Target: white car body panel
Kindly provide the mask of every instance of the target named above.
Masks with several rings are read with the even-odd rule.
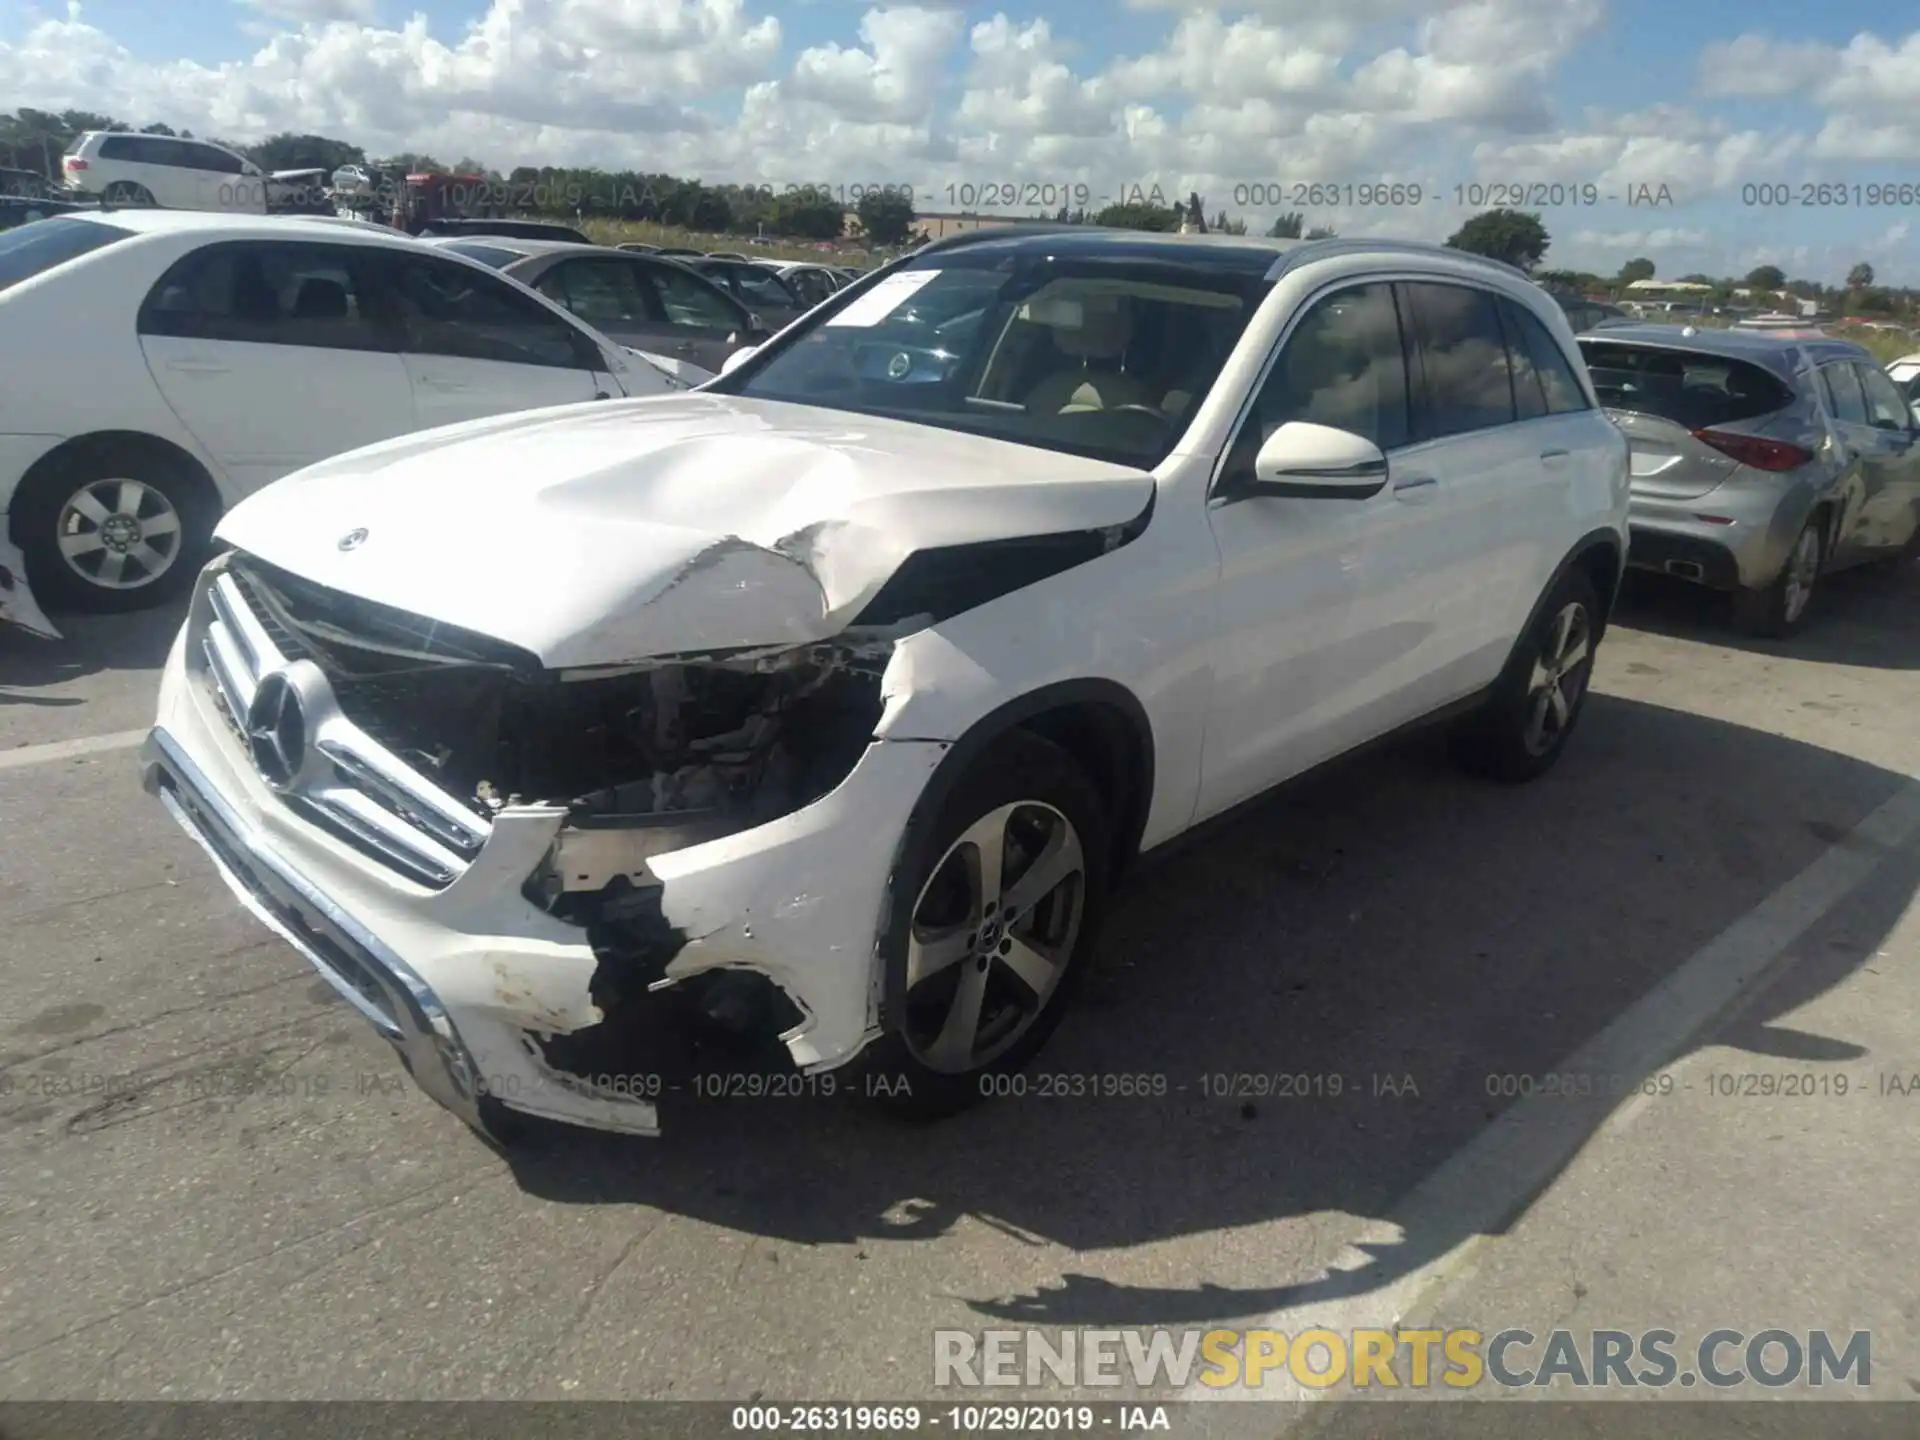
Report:
[[[821,640],[839,632],[912,551],[934,545],[1125,524],[1146,506],[1154,484],[1144,472],[924,427],[788,405],[691,395],[520,413],[343,456],[289,478],[234,509],[219,527],[220,538],[308,579],[509,641],[553,668],[612,665],[664,654]],[[440,566],[448,553],[485,553],[509,535],[518,556],[515,585],[447,587]],[[339,535],[365,525],[370,536],[351,552],[337,549]],[[340,520],[321,530],[309,518],[323,512]]]
[[[1146,850],[1302,771],[1490,684],[1574,547],[1602,535],[1625,557],[1629,487],[1627,442],[1597,408],[1390,451],[1388,484],[1371,499],[1212,498],[1216,471],[1250,393],[1301,306],[1336,283],[1457,276],[1525,305],[1576,362],[1579,353],[1561,309],[1528,281],[1437,252],[1420,263],[1345,252],[1282,274],[1172,453],[1151,473],[931,427],[710,393],[540,411],[397,440],[317,465],[262,492],[228,515],[221,538],[309,581],[518,645],[550,669],[611,667],[720,649],[808,644],[838,636],[913,552],[976,541],[1135,527],[1117,548],[892,640],[873,743],[834,790],[780,820],[646,859],[667,921],[690,937],[665,974],[742,966],[773,977],[807,1017],[781,1038],[805,1070],[845,1064],[879,1032],[879,931],[908,821],[943,757],[997,711],[1058,686],[1107,687],[1144,713],[1153,767],[1139,847]],[[519,882],[561,829],[558,808],[508,805],[477,867],[438,893],[398,883],[389,868],[294,817],[257,776],[177,645],[163,684],[159,726],[264,840],[393,949],[443,997],[481,1072],[505,1074],[531,1098],[500,1094],[509,1108],[650,1134],[652,1106],[576,1095],[529,1061],[515,1030],[571,1030],[600,1018],[585,994],[592,952],[519,892]],[[473,556],[509,558],[512,584],[471,583]]]
[[[16,488],[33,465],[66,442],[110,431],[153,437],[182,450],[207,473],[225,509],[283,475],[343,450],[448,422],[594,396],[666,396],[710,377],[696,368],[678,376],[671,361],[630,353],[543,296],[476,262],[435,250],[437,257],[513,287],[585,337],[606,359],[601,372],[383,353],[138,335],[135,318],[146,295],[174,263],[207,244],[237,241],[291,241],[419,252],[429,248],[397,231],[344,225],[322,218],[262,217],[140,210],[84,213],[72,218],[131,229],[135,234],[0,292],[0,534]]]
[[[176,416],[230,480],[233,493],[247,494],[284,475],[349,448],[372,444],[421,428],[406,365],[398,354],[147,335],[137,338],[153,381]],[[288,404],[290,397],[326,396],[326,403]]]

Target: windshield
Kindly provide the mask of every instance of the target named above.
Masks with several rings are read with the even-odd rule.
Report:
[[[0,233],[0,291],[35,277],[55,267],[129,236],[132,232],[119,227],[88,220],[49,217]]]
[[[903,419],[1149,469],[1164,459],[1215,380],[1268,286],[1254,275],[1132,257],[953,252],[898,270],[718,387],[740,395]]]

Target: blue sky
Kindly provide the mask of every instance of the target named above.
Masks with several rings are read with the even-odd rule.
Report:
[[[287,128],[492,163],[636,164],[754,183],[912,184],[926,209],[945,208],[946,185],[1074,181],[1101,195],[1133,182],[1190,191],[1262,228],[1279,206],[1233,203],[1280,184],[1589,182],[1608,195],[1665,185],[1675,203],[1652,209],[1615,203],[1545,210],[1553,262],[1611,271],[1632,254],[1650,254],[1663,273],[1740,273],[1764,261],[1826,281],[1865,259],[1889,282],[1920,284],[1920,202],[1893,189],[1870,211],[1852,186],[1920,183],[1920,13],[1844,0],[1817,6],[1770,0],[1250,0],[1206,10],[1178,0],[1071,0],[890,6],[828,0],[192,0],[167,10],[142,0],[89,0],[76,11],[0,0],[0,94],[17,104],[75,105],[243,140]],[[1467,214],[1448,195],[1416,207],[1309,206],[1310,219],[1342,230],[1442,237]],[[1756,184],[1784,184],[1787,206],[1756,206]],[[1848,187],[1842,206],[1796,187],[1822,182]]]

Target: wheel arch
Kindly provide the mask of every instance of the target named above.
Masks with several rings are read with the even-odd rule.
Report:
[[[22,474],[9,509],[11,537],[16,544],[20,543],[17,517],[22,508],[20,497],[30,495],[72,461],[113,454],[133,454],[159,458],[176,467],[216,516],[224,509],[224,496],[208,468],[195,454],[174,442],[144,431],[106,430],[66,439],[36,459]]]
[[[1572,546],[1556,567],[1540,591],[1515,639],[1508,661],[1509,666],[1536,626],[1550,597],[1567,575],[1577,570],[1583,571],[1593,584],[1600,603],[1600,612],[1596,618],[1595,644],[1605,635],[1623,583],[1626,548],[1619,533],[1609,527],[1588,532]]]
[[[1109,878],[1119,878],[1138,854],[1155,786],[1155,758],[1152,726],[1144,706],[1128,688],[1112,680],[1088,678],[1053,682],[1008,701],[978,719],[951,745],[927,782],[909,817],[896,856],[896,869],[915,853],[958,784],[987,748],[1010,731],[1024,729],[1059,746],[1081,764],[1112,806],[1113,841]]]

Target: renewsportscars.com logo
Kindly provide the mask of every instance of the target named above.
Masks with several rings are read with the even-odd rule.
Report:
[[[1554,1330],[1542,1335],[1516,1327],[1496,1332],[1456,1329],[1307,1329],[1291,1335],[1277,1330],[999,1330],[934,1332],[934,1385],[941,1388],[1101,1387],[1251,1389],[1288,1382],[1311,1389],[1529,1388],[1685,1388],[1870,1386],[1871,1332],[1714,1329],[1687,1343],[1674,1330]]]

